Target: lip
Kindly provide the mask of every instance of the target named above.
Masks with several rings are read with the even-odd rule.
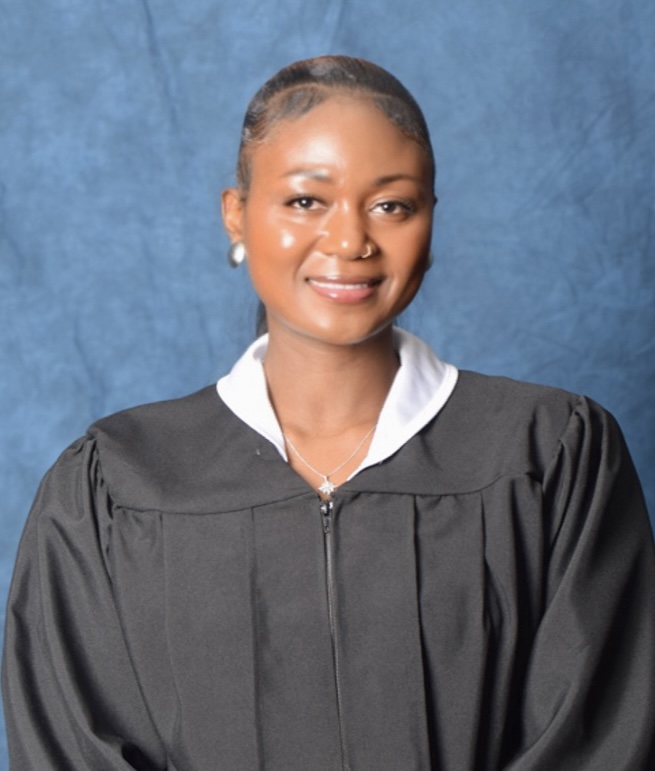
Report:
[[[377,277],[345,276],[319,276],[306,279],[308,284],[317,295],[341,303],[358,303],[373,296],[383,279]]]

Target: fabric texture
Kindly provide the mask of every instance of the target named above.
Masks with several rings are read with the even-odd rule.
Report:
[[[648,771],[655,759],[655,555],[640,488],[619,428],[597,404],[564,392],[463,372],[448,403],[435,419],[389,459],[363,471],[340,488],[329,511],[268,442],[234,416],[211,387],[180,400],[133,409],[98,422],[64,453],[42,484],[24,535],[9,605],[3,678],[13,769],[245,770],[505,771]]]

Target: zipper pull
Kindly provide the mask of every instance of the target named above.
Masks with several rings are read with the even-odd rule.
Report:
[[[323,500],[320,504],[320,512],[322,517],[324,533],[327,534],[330,532],[331,526],[331,518],[333,507],[332,501],[327,500]]]

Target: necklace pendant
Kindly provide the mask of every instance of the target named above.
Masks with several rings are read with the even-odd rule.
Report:
[[[328,478],[327,476],[323,476],[323,482],[318,488],[319,492],[326,496],[329,496],[335,491],[336,487]]]

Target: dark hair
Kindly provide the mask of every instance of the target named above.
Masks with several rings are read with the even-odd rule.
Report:
[[[274,125],[281,120],[302,116],[336,92],[365,95],[370,98],[382,113],[407,136],[418,143],[423,149],[430,167],[434,185],[435,162],[427,123],[417,102],[399,80],[381,67],[365,60],[339,55],[317,57],[292,63],[271,77],[252,98],[245,116],[240,142],[237,171],[237,181],[242,195],[246,196],[251,180],[249,149],[252,145],[265,139]]]

